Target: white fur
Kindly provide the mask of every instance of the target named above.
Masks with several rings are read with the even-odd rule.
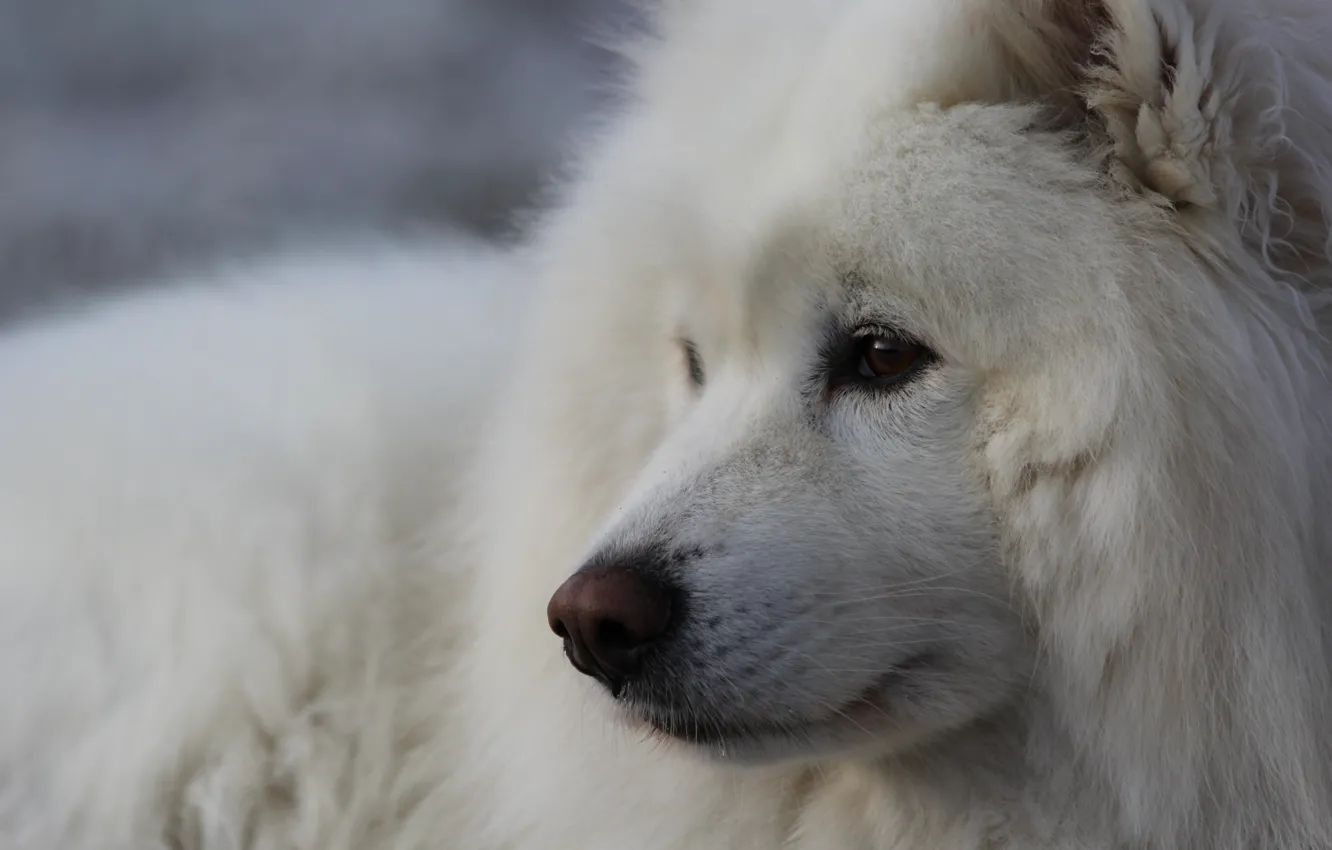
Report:
[[[927,848],[1332,848],[1332,579],[1332,398],[1325,341],[1332,270],[1332,13],[1313,0],[889,0],[671,0],[630,50],[637,68],[629,95],[524,253],[502,257],[470,244],[417,253],[383,248],[299,257],[50,319],[0,341],[0,566],[0,847],[392,850],[923,850]],[[691,604],[663,662],[684,723],[786,728],[697,745],[643,731],[655,691],[615,701],[567,665],[544,617],[547,597],[585,559],[664,557]],[[822,351],[841,329],[890,323],[939,352],[939,363],[891,394],[823,393]],[[708,380],[691,389],[678,338],[697,344]],[[925,646],[925,666],[897,674]]]

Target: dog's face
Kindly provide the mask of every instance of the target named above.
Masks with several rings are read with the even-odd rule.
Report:
[[[1028,132],[1013,110],[978,108],[952,114],[921,112],[883,122],[881,143],[864,152],[825,201],[787,218],[748,265],[753,278],[729,308],[699,289],[672,288],[674,361],[662,380],[677,397],[667,435],[611,518],[585,566],[551,601],[551,621],[576,667],[604,681],[632,722],[741,760],[902,750],[986,715],[1019,698],[1032,679],[1032,653],[988,478],[994,409],[1038,382],[1045,398],[1066,380],[1086,395],[1067,399],[1067,435],[1080,440],[1075,419],[1096,414],[1131,351],[1106,345],[1104,329],[1118,320],[1110,268],[1117,260],[1116,226],[1061,140]],[[1012,465],[1038,462],[1015,452]]]
[[[943,357],[904,325],[871,285],[851,286],[842,300],[811,310],[798,335],[793,327],[763,337],[747,355],[719,340],[681,342],[698,369],[681,368],[679,380],[692,382],[697,396],[641,478],[639,488],[584,570],[587,575],[626,570],[656,587],[665,628],[635,651],[634,670],[612,685],[629,716],[665,734],[741,759],[852,747],[863,753],[868,738],[893,748],[970,719],[1010,699],[1026,676],[1020,620],[1011,604],[992,521],[968,458],[976,378]],[[604,601],[612,618],[619,599]]]
[[[1327,198],[1326,67],[1312,37],[1327,19],[1320,6],[1293,1],[1269,28],[1249,6],[1167,0],[850,3],[670,3],[660,43],[643,48],[632,101],[546,233],[545,298],[532,326],[543,369],[495,452],[532,485],[494,484],[498,578],[482,581],[487,618],[540,630],[539,603],[595,697],[639,729],[741,761],[900,753],[936,741],[929,765],[994,755],[961,728],[1032,745],[1022,757],[1088,771],[1086,804],[1125,825],[1121,843],[1297,846],[1326,833],[1324,728],[1325,539],[1310,506],[1326,503]],[[573,676],[550,643],[522,674]],[[534,561],[559,571],[538,592],[518,566]],[[552,734],[582,734],[583,704],[576,722],[552,721]],[[527,533],[505,535],[516,512]]]

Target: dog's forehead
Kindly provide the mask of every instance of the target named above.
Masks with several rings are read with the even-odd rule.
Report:
[[[994,339],[997,350],[1012,348],[997,337],[1049,336],[1053,329],[1101,321],[1118,298],[1121,279],[1137,265],[1121,221],[1094,168],[1079,157],[1063,138],[1030,129],[1034,113],[1027,107],[965,105],[946,109],[920,105],[882,111],[864,124],[865,142],[839,162],[823,161],[822,179],[791,187],[781,199],[772,197],[779,173],[749,196],[751,215],[721,218],[708,193],[685,202],[694,226],[678,279],[688,281],[691,297],[717,317],[730,314],[738,324],[762,323],[840,302],[862,312],[896,320],[944,345],[950,340]]]
[[[834,205],[825,212],[823,244],[841,278],[858,287],[858,299],[878,296],[908,319],[946,335],[971,335],[971,329],[950,331],[941,326],[949,318],[1012,316],[1017,327],[1028,324],[1018,317],[1040,315],[1040,323],[1091,320],[1113,300],[1123,275],[1136,265],[1122,221],[1097,172],[1063,138],[1031,129],[1034,112],[1026,107],[968,105],[945,110],[923,106],[880,117],[877,136],[845,174]]]

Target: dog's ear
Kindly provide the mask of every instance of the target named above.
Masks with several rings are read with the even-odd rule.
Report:
[[[1171,205],[1217,206],[1226,191],[1227,158],[1241,153],[1232,137],[1234,115],[1225,115],[1221,93],[1216,89],[1217,69],[1210,66],[1214,46],[1203,41],[1208,36],[1180,3],[1151,5],[1147,0],[1101,0],[1097,2],[1053,0],[1048,11],[1054,24],[1065,34],[1065,43],[1075,45],[1082,66],[1074,69],[1073,89],[1091,122],[1091,138],[1101,142],[1100,151],[1109,173],[1125,185]]]
[[[1223,223],[1279,277],[1298,278],[1302,289],[1313,277],[1332,284],[1332,229],[1332,49],[1332,11],[1324,0],[1281,0],[1271,3],[1242,3],[1235,0],[1008,0],[999,16],[999,35],[1032,93],[1052,103],[1056,120],[1085,139],[1113,179],[1127,189],[1180,212],[1184,226]]]

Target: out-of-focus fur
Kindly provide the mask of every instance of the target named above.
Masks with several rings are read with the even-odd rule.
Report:
[[[1332,481],[1332,391],[1327,374],[1332,188],[1332,12],[1315,0],[946,0],[865,2],[673,0],[629,51],[637,71],[623,109],[604,128],[530,246],[505,257],[468,244],[433,252],[313,255],[48,321],[0,340],[0,606],[0,844],[20,848],[619,850],[918,848],[1332,848],[1332,682],[1328,665]],[[610,697],[567,665],[543,615],[549,593],[584,560],[651,551],[668,558],[691,603],[670,673],[681,721],[750,731],[693,744],[644,730],[644,705]],[[845,329],[892,326],[938,352],[938,363],[889,395],[822,392],[823,349]],[[707,380],[691,387],[680,339],[696,345]]]

